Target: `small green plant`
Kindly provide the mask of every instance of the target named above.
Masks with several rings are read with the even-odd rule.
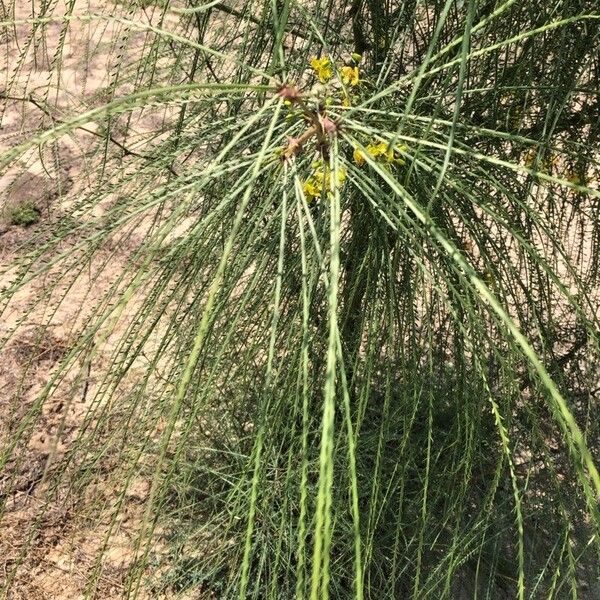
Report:
[[[7,219],[10,224],[22,227],[28,227],[38,222],[40,218],[41,212],[34,202],[31,200],[25,200],[14,205],[7,209]]]

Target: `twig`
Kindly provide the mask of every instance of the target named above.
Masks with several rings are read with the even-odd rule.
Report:
[[[24,102],[28,102],[32,104],[57,123],[63,124],[65,121],[56,117],[42,104],[34,98],[32,94],[27,97],[21,97],[8,95],[3,92],[0,92],[0,99]],[[107,139],[123,151],[125,155],[140,158],[147,161],[152,161],[153,158],[134,151],[130,149],[110,135],[109,134]],[[75,128],[102,139],[106,139],[105,135],[99,132],[87,128],[83,126],[78,126]],[[178,173],[170,166],[168,164],[165,168],[172,174],[177,177]]]

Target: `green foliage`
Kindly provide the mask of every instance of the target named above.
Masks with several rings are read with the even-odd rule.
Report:
[[[1,297],[8,308],[30,279],[50,278],[50,302],[58,301],[90,265],[106,271],[114,248],[134,237],[128,264],[94,304],[71,348],[9,439],[0,460],[10,474],[48,400],[61,393],[104,352],[107,366],[93,392],[84,423],[70,450],[47,470],[49,505],[65,488],[76,498],[110,466],[118,501],[109,506],[108,548],[133,479],[152,480],[126,592],[175,593],[188,588],[220,598],[593,598],[600,562],[598,365],[599,137],[599,13],[594,1],[482,1],[301,3],[286,1],[233,7],[217,4],[155,7],[150,25],[127,12],[66,16],[48,8],[28,21],[32,40],[46,37],[47,18],[67,31],[75,20],[113,24],[121,44],[141,34],[144,51],[128,57],[114,44],[114,77],[87,105],[14,144],[0,158],[3,168],[97,122],[96,145],[88,151],[87,187],[62,208],[64,228],[52,224],[31,239],[26,260]],[[169,549],[160,570],[154,567],[153,547],[160,535]],[[351,53],[361,54],[359,83],[353,86],[340,67],[357,65]],[[93,597],[101,574],[103,546],[86,593]],[[331,74],[309,66],[315,56],[330,58]],[[55,71],[64,59],[62,41],[55,52]],[[7,87],[6,95],[25,99],[26,92]]]
[[[35,204],[29,199],[7,208],[7,219],[10,224],[24,227],[28,227],[38,222],[40,218],[40,211]]]

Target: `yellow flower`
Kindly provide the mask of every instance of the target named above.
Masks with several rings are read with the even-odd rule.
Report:
[[[350,100],[348,96],[347,95],[344,95],[343,99],[342,97],[342,106],[346,107],[350,107]]]
[[[378,144],[371,144],[371,143],[366,146],[366,150],[369,155],[375,158],[379,156],[379,151]]]
[[[319,168],[316,172],[315,170],[314,176],[321,186],[325,186],[329,191],[331,184],[331,170],[328,165],[324,168]],[[340,186],[345,181],[346,175],[345,171],[341,168],[337,173],[337,179]]]
[[[314,177],[310,177],[304,184],[303,191],[308,200],[311,200],[315,198],[320,197],[321,193],[321,185]]]
[[[341,68],[342,82],[346,85],[356,86],[359,82],[359,68],[356,66],[343,66]]]
[[[375,141],[368,144],[365,149],[367,154],[379,162],[390,164],[404,165],[406,162],[402,156],[402,152],[409,150],[407,146],[403,144],[392,147],[388,142],[382,141]],[[355,147],[353,154],[354,161],[358,166],[362,166],[366,161],[364,152]]]
[[[326,190],[329,195],[331,192],[331,186],[332,180],[331,175],[331,171],[328,166],[324,168],[320,163],[313,166],[315,169],[311,175],[304,184],[303,189],[305,195],[309,201],[321,197],[323,190]],[[347,175],[346,170],[342,168],[337,171],[337,185],[338,187],[342,186],[346,179]]]
[[[375,144],[369,144],[366,149],[369,154],[375,158],[382,157],[386,162],[390,163],[394,161],[394,152],[387,142],[382,141]]]
[[[356,148],[355,148],[353,152],[353,158],[355,162],[358,166],[360,166],[364,165],[366,161],[363,153],[360,149]]]
[[[318,59],[320,58],[313,57],[310,61],[310,65],[315,72],[319,79],[320,83],[325,83],[330,80],[333,75],[333,72],[329,58],[325,57]]]
[[[313,173],[313,177],[318,184],[322,187],[324,182],[325,182],[325,172],[322,167],[320,167]]]

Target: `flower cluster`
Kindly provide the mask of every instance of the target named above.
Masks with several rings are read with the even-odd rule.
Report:
[[[321,197],[324,191],[331,193],[332,183],[339,187],[343,185],[346,179],[346,170],[342,168],[336,171],[336,182],[332,182],[333,174],[329,166],[324,164],[323,161],[315,161],[312,165],[313,171],[303,186],[303,192],[309,201]]]
[[[297,156],[308,151],[314,151],[318,157],[317,161],[312,163],[310,173],[302,185],[304,195],[308,201],[330,197],[334,188],[339,189],[345,182],[347,175],[345,168],[340,168],[334,174],[329,165],[330,146],[332,138],[337,135],[340,129],[340,122],[333,120],[329,113],[329,106],[336,103],[349,106],[351,94],[357,94],[361,79],[359,64],[361,60],[360,55],[355,54],[343,64],[335,64],[329,56],[313,57],[310,61],[310,66],[319,81],[308,91],[304,92],[293,83],[283,83],[278,90],[278,94],[289,109],[286,120],[293,122],[304,122],[304,131],[299,135],[288,138],[288,144],[277,153],[284,160],[292,160]],[[367,147],[366,151],[377,159],[386,163],[405,164],[400,153],[405,147],[388,148],[389,144],[377,141]],[[358,155],[355,150],[355,160],[359,161]]]
[[[343,84],[354,87],[358,85],[360,81],[360,74],[358,64],[360,61],[360,55],[352,55],[351,64],[340,66],[338,70]],[[322,58],[313,57],[310,61],[311,67],[317,76],[320,82],[324,84],[329,82],[333,78],[334,74],[333,64],[329,57],[320,57]]]
[[[393,146],[388,142],[375,140],[367,145],[365,148],[366,153],[377,162],[389,165],[394,164],[403,166],[406,162],[403,157],[403,153],[407,151],[408,147],[404,144]],[[355,163],[359,166],[363,166],[366,162],[365,154],[360,148],[355,148],[353,152],[353,156]]]
[[[310,65],[321,83],[327,83],[333,76],[333,71],[330,59],[327,57],[318,58],[314,56],[310,61]]]
[[[346,64],[339,65],[335,68],[335,64],[329,57],[325,56],[320,58],[314,57],[310,60],[310,65],[317,77],[320,83],[327,85],[326,94],[326,104],[332,104],[337,96],[343,106],[350,106],[350,90],[357,87],[360,83],[360,73],[359,64],[361,60],[361,56],[357,54],[353,54],[351,60]]]
[[[349,107],[351,90],[359,86],[360,74],[358,65],[361,59],[360,55],[354,53],[347,64],[336,66],[327,55],[320,58],[314,57],[310,60],[310,64],[320,83],[315,84],[309,91],[303,92],[294,82],[283,82],[276,92],[288,109],[285,119],[290,123],[304,122],[306,128],[299,136],[289,137],[287,146],[276,153],[284,160],[289,160],[303,152],[309,143],[315,141],[315,147],[321,158],[327,161],[331,139],[338,132],[339,124],[328,115],[329,106],[337,102]],[[316,189],[317,180],[313,188]]]
[[[353,87],[357,86],[359,83],[359,70],[358,66],[343,66],[340,70],[342,78],[342,82],[346,85],[349,85]]]

